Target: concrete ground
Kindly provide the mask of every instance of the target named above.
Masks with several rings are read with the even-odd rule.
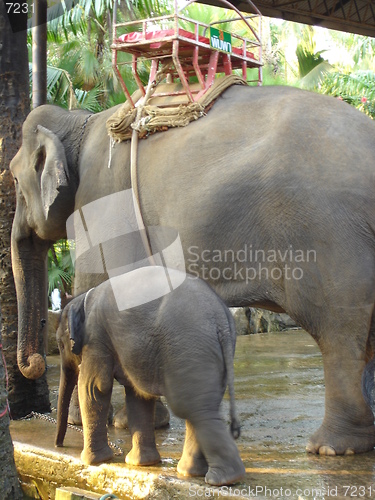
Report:
[[[57,487],[77,486],[85,490],[102,494],[111,492],[121,499],[225,498],[290,499],[306,500],[336,498],[375,498],[375,452],[355,456],[339,457],[320,457],[307,454],[305,448],[308,438],[320,425],[324,410],[324,382],[321,356],[316,345],[309,335],[302,331],[247,336],[238,338],[235,363],[237,406],[242,425],[242,433],[237,443],[246,468],[246,479],[233,487],[210,488],[205,485],[203,478],[185,479],[177,474],[176,466],[182,451],[184,435],[184,423],[172,415],[170,427],[157,431],[157,443],[163,460],[158,466],[143,468],[129,467],[124,464],[124,454],[116,456],[112,462],[98,466],[84,466],[78,458],[82,449],[82,434],[73,429],[68,430],[64,448],[54,449],[55,424],[39,419],[11,422],[11,432],[14,442],[16,464],[26,492],[31,498],[54,498]],[[48,375],[52,405],[56,406],[59,371],[58,357],[48,357]],[[109,439],[125,453],[130,449],[129,432],[110,427]],[[113,401],[116,410],[123,403],[123,387],[115,386]],[[228,419],[228,400],[223,401],[223,418]],[[50,415],[55,418],[55,411]]]

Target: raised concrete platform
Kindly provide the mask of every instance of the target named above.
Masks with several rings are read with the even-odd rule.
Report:
[[[97,494],[113,493],[120,499],[153,499],[160,500],[196,498],[289,499],[301,500],[337,498],[375,498],[375,453],[336,458],[313,456],[306,453],[305,448],[308,438],[320,424],[324,413],[324,386],[321,356],[312,339],[302,331],[292,332],[238,337],[235,365],[237,406],[242,425],[242,433],[237,443],[246,468],[246,478],[242,483],[229,488],[211,488],[206,486],[203,478],[185,479],[177,474],[176,467],[182,451],[184,436],[184,422],[172,416],[169,428],[156,431],[157,443],[163,461],[157,467],[131,468],[124,464],[124,455],[115,457],[112,462],[98,466],[84,466],[79,458],[82,447],[82,435],[72,429],[68,430],[64,448],[54,449],[55,425],[49,422],[35,419],[11,422],[11,433],[14,441],[16,466],[30,498],[54,499],[57,487],[79,488]],[[50,357],[48,361],[49,367],[48,374],[52,406],[56,405],[57,385],[59,376],[58,357]],[[130,449],[129,432],[110,427],[109,439],[127,453]],[[116,410],[123,402],[123,387],[115,386],[113,403]],[[228,419],[228,402],[224,400],[222,415]]]

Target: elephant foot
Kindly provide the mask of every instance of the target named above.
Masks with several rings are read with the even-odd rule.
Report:
[[[170,419],[170,415],[168,410],[159,398],[155,404],[155,430],[160,428],[165,427],[169,424]],[[116,412],[113,421],[113,423],[116,428],[124,429],[128,429],[128,420],[127,418],[126,405]]]
[[[147,466],[156,464],[160,462],[161,458],[159,453],[156,448],[157,447],[139,449],[133,447],[129,453],[126,456],[125,460],[126,464],[136,466]]]
[[[221,486],[234,484],[241,481],[244,478],[246,471],[241,459],[235,464],[231,463],[228,467],[210,467],[205,477],[205,482],[210,485],[215,486]]]
[[[84,449],[81,454],[81,459],[84,464],[89,465],[97,464],[103,462],[113,459],[114,454],[109,446],[105,446],[100,450],[96,450]]]
[[[183,455],[178,463],[177,468],[178,473],[184,476],[196,477],[199,476],[205,476],[208,471],[208,465],[206,460],[202,454],[200,457],[186,456]]]
[[[306,447],[306,452],[328,456],[345,455],[350,455],[372,451],[375,445],[375,427],[373,426],[358,428],[354,428],[349,432],[344,435],[327,430],[323,424],[314,435],[310,439]]]

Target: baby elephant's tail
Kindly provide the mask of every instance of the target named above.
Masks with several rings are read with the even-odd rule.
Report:
[[[366,402],[371,408],[375,415],[375,358],[371,358],[371,360],[367,364],[364,369],[362,377],[362,392]]]
[[[231,423],[230,427],[233,438],[236,439],[240,436],[240,424],[237,416],[235,404],[234,381],[234,355],[236,340],[236,332],[234,320],[229,310],[225,305],[225,310],[227,318],[228,327],[224,331],[220,330],[218,331],[219,339],[223,354],[227,375],[227,383],[230,399],[230,413]]]

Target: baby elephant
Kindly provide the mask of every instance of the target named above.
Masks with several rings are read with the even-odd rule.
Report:
[[[110,459],[114,455],[108,444],[106,423],[114,378],[125,387],[129,429],[132,437],[132,448],[126,457],[126,463],[134,465],[151,465],[161,460],[156,447],[153,422],[155,398],[164,394],[174,414],[187,421],[183,454],[178,464],[178,473],[193,476],[205,475],[206,482],[212,485],[232,484],[244,476],[245,470],[233,438],[238,437],[240,428],[235,414],[233,360],[236,338],[233,318],[222,301],[204,281],[188,276],[178,271],[153,266],[138,269],[106,282],[71,301],[64,309],[57,336],[61,357],[61,373],[58,403],[58,423],[56,446],[62,446],[66,431],[69,404],[73,388],[77,381],[84,435],[84,448],[81,455],[83,463],[92,464]],[[229,387],[232,437],[218,412],[227,383]],[[167,281],[166,275],[170,284],[183,282],[180,286],[154,300]]]

